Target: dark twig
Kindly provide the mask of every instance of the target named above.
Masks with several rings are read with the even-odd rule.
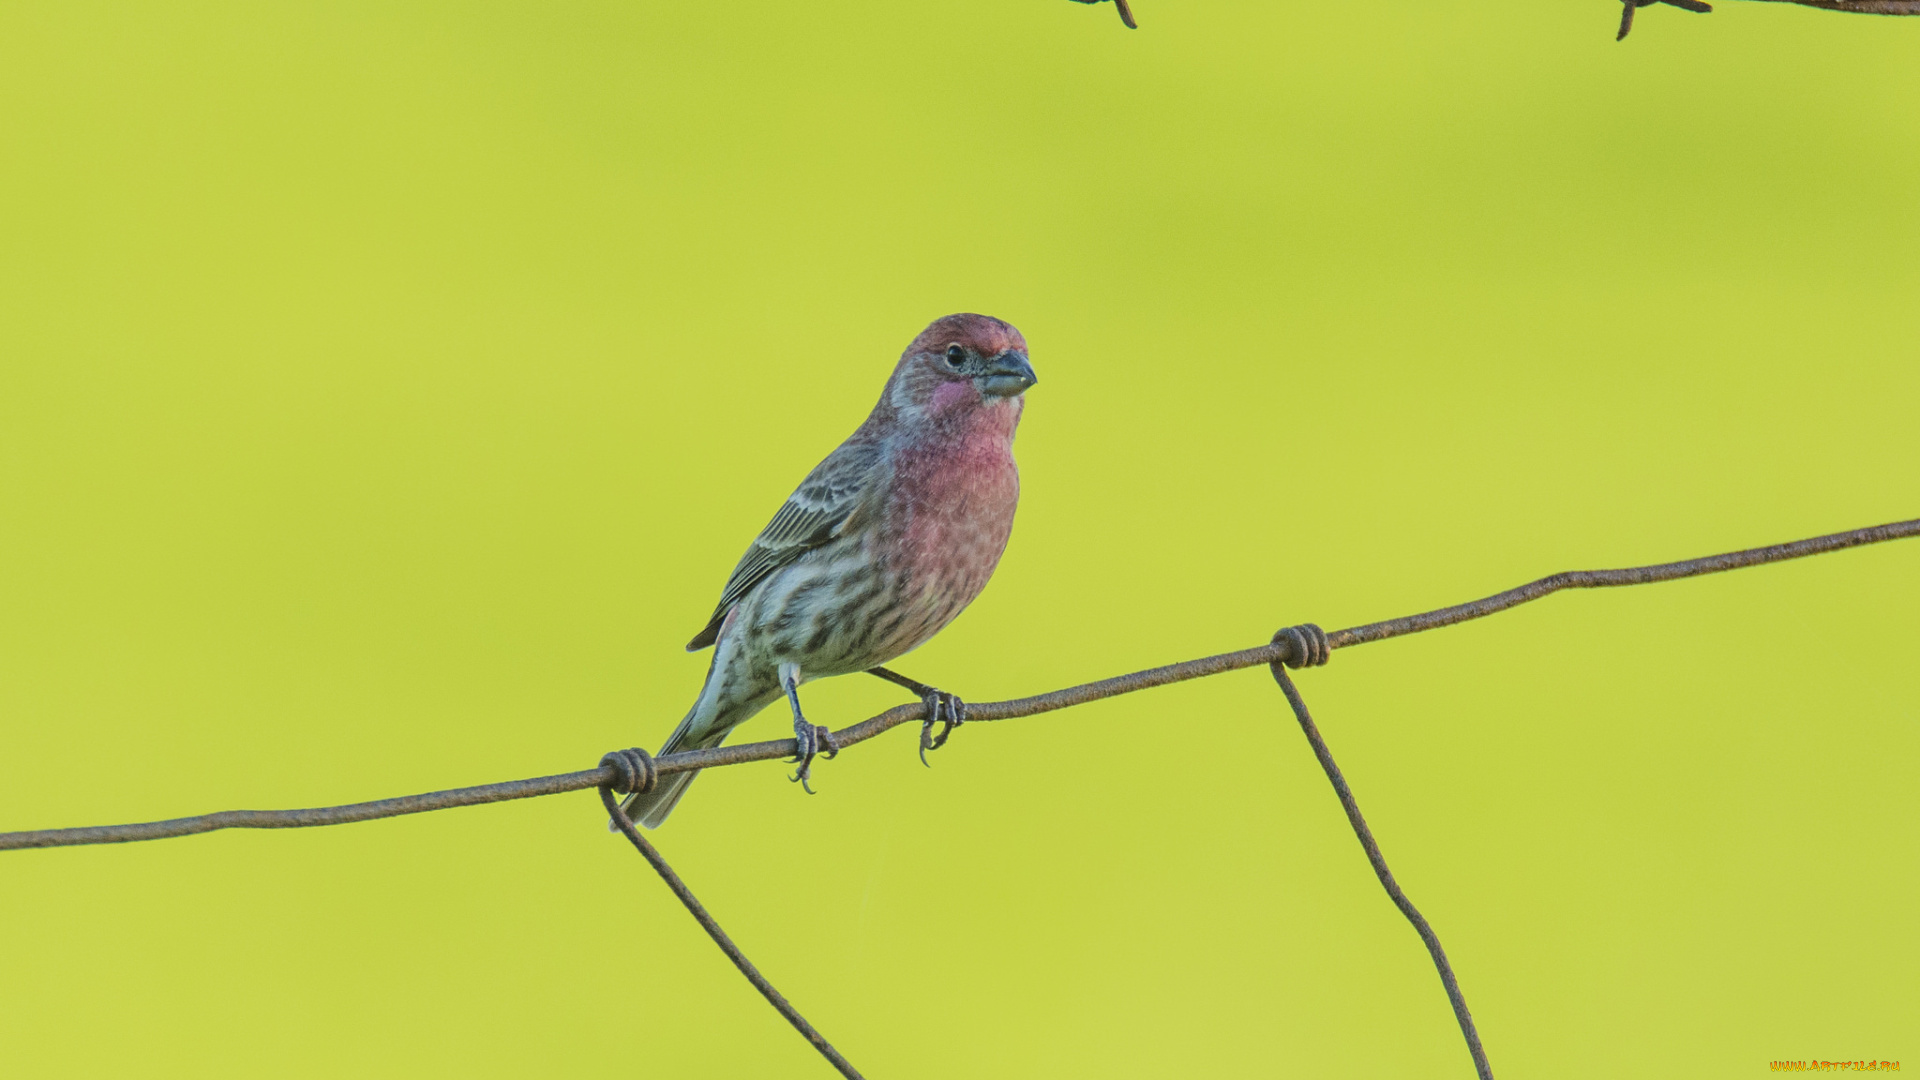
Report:
[[[1920,0],[1773,0],[1839,12],[1901,16],[1920,15]],[[1623,0],[1623,9],[1616,40],[1623,40],[1632,29],[1635,8],[1649,6],[1654,3],[1665,3],[1696,13],[1712,12],[1711,6],[1702,0]]]
[[[230,828],[291,828],[333,825],[594,788],[617,778],[609,765],[597,769],[333,807],[270,811],[231,811],[146,823],[0,833],[0,850],[130,842],[184,836]],[[1559,573],[1480,600],[1326,634],[1329,647],[1337,649],[1430,630],[1490,615],[1562,590],[1646,584],[1770,563],[1920,535],[1920,518],[1681,562],[1631,568]],[[968,722],[1002,720],[1039,714],[1141,690],[1290,659],[1292,644],[1280,642],[1136,672],[1027,698],[967,705]],[[797,751],[795,739],[782,739],[672,754],[654,761],[660,774],[792,757]],[[842,748],[871,739],[891,728],[926,718],[925,705],[906,703],[833,733]]]
[[[1285,695],[1320,764],[1332,785],[1377,877],[1393,902],[1418,932],[1434,961],[1481,1080],[1493,1080],[1492,1072],[1462,993],[1437,935],[1396,883],[1350,789],[1317,728],[1300,694],[1278,661],[1269,665],[1273,676]]]
[[[1841,12],[1886,15],[1920,15],[1920,0],[1775,0],[1775,2],[1786,2]]]
[[[1132,14],[1127,0],[1113,0],[1123,23],[1128,29],[1138,29],[1137,24]],[[1074,0],[1076,2],[1090,5],[1105,2],[1105,0]]]
[[[1711,13],[1712,7],[1703,0],[1623,0],[1623,11],[1615,41],[1623,40],[1631,30],[1637,8],[1650,6],[1655,3],[1665,3],[1695,13]]]
[[[1777,2],[1788,2],[1830,10],[1854,13],[1905,16],[1920,15],[1920,0],[1777,0]]]
[[[691,892],[683,881],[620,808],[611,783],[600,783],[598,790],[605,809],[619,829],[662,878],[676,896],[738,969],[766,999],[824,1057],[848,1080],[862,1080],[861,1074],[780,994],[741,951]]]
[[[1920,15],[1920,0],[1772,0],[1841,12],[1903,16]],[[1624,40],[1632,28],[1636,9],[1658,3],[1665,3],[1696,13],[1712,12],[1711,6],[1703,0],[1622,0],[1623,8],[1615,41]],[[1129,29],[1138,29],[1127,0],[1113,0],[1123,23]],[[1105,0],[1075,0],[1080,3],[1095,4]]]

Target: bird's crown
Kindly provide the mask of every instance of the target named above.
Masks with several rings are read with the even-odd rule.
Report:
[[[991,356],[1012,350],[1025,354],[1028,346],[1019,331],[1009,323],[993,317],[974,313],[957,313],[937,319],[919,334],[907,350],[909,354],[941,352],[950,345],[957,344],[982,355]]]

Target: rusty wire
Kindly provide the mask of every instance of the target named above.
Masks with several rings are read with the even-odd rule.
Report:
[[[1492,1071],[1459,984],[1436,933],[1402,890],[1390,870],[1352,792],[1302,698],[1280,662],[1268,665],[1336,794],[1374,872],[1393,903],[1416,930],[1432,957],[1481,1080],[1493,1080]],[[1326,662],[1324,647],[1316,659],[1285,661],[1286,666],[1296,667]],[[1281,631],[1276,637],[1308,630],[1325,640],[1318,627],[1309,625]]]
[[[1661,582],[1786,560],[1920,535],[1920,518],[1684,561],[1621,569],[1562,572],[1476,601],[1327,633],[1310,624],[1284,629],[1267,645],[1151,669],[1026,698],[968,705],[969,722],[1020,718],[1148,688],[1268,664],[1329,779],[1383,888],[1422,938],[1432,956],[1482,1080],[1493,1077],[1468,1009],[1438,938],[1395,881],[1349,788],[1299,693],[1282,668],[1324,665],[1332,650],[1430,630],[1492,615],[1565,589],[1613,587]],[[790,738],[655,757],[635,749],[608,754],[597,769],[340,806],[282,811],[231,811],[148,823],[0,833],[0,850],[128,842],[182,836],[230,828],[292,828],[339,824],[596,788],[610,817],[746,978],[845,1077],[858,1080],[860,1075],[753,966],[639,830],[618,809],[613,792],[650,789],[659,774],[790,757],[797,749]],[[901,705],[833,734],[841,747],[868,740],[893,727],[925,718],[927,705]]]
[[[671,890],[742,974],[792,1026],[848,1080],[863,1080],[862,1076],[848,1060],[836,1050],[758,970],[724,931],[671,867],[620,808],[614,794],[615,784],[603,783],[598,786],[600,798],[611,820],[656,871]],[[635,786],[630,790],[646,790],[652,787],[651,778],[643,787]]]
[[[191,835],[230,828],[299,828],[340,824],[591,789],[618,779],[611,765],[593,769],[330,807],[283,810],[238,810],[143,823],[0,833],[0,850],[130,842]],[[1562,572],[1476,601],[1327,633],[1328,647],[1339,649],[1430,630],[1491,615],[1566,589],[1613,587],[1661,582],[1786,560],[1920,535],[1920,518],[1673,563],[1618,569]],[[1135,672],[1026,698],[966,705],[968,723],[1026,717],[1137,691],[1290,659],[1293,646],[1284,641]],[[797,753],[794,739],[781,739],[670,754],[653,760],[660,774],[787,758]],[[900,705],[833,733],[842,748],[868,740],[896,726],[925,719],[925,706],[917,702]]]

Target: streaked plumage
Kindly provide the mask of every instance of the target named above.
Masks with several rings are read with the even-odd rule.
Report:
[[[878,668],[930,639],[982,591],[1005,548],[1018,498],[1018,476],[1011,450],[1027,387],[1035,382],[1021,335],[1005,321],[963,313],[935,321],[907,347],[867,420],[808,475],[749,548],[730,577],[708,624],[688,645],[689,650],[717,646],[704,687],[693,707],[660,752],[716,747],[736,727],[782,696],[782,671],[804,681]],[[676,805],[694,774],[664,776],[655,792],[628,799],[629,816],[650,828],[659,825]]]

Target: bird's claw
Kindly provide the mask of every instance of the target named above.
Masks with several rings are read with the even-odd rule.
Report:
[[[919,755],[923,765],[931,767],[926,757],[927,751],[936,750],[945,745],[953,730],[966,721],[966,705],[958,696],[942,691],[930,690],[922,697],[928,711],[920,733]],[[932,729],[937,722],[943,726],[937,737],[933,733]]]
[[[797,754],[789,762],[798,764],[799,768],[789,782],[799,782],[806,793],[810,795],[816,794],[809,785],[811,765],[816,757],[823,753],[828,760],[836,757],[840,749],[830,729],[826,726],[809,724],[796,729]]]
[[[903,687],[920,697],[927,710],[920,736],[919,753],[922,764],[930,766],[925,754],[944,745],[954,729],[966,721],[968,708],[959,697],[911,679],[882,667],[868,669],[871,674]],[[942,729],[936,738],[932,730],[936,723],[942,724]]]

